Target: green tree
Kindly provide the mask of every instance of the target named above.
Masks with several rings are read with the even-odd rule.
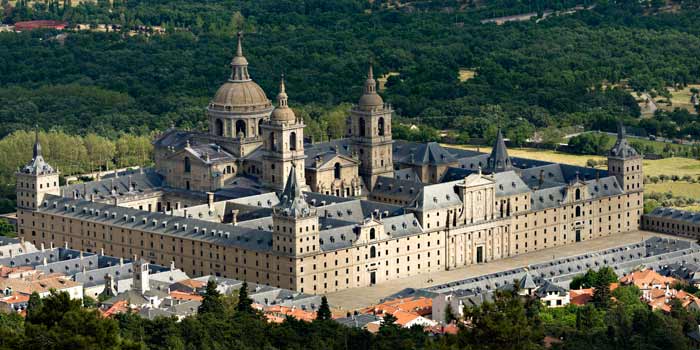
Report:
[[[207,283],[206,288],[201,305],[199,306],[198,311],[199,314],[205,314],[222,315],[225,313],[225,309],[221,294],[219,292],[217,289],[217,283],[212,277]]]
[[[332,319],[332,315],[331,312],[326,296],[322,296],[320,308],[317,311],[317,315],[316,319],[322,321],[327,321]]]
[[[247,282],[244,281],[239,291],[238,303],[236,309],[236,311],[243,313],[250,314],[255,313],[252,305],[253,300],[248,297],[248,287]]]

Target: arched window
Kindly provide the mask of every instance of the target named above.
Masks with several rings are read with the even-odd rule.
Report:
[[[378,121],[378,135],[380,136],[384,136],[385,134],[385,125],[384,118],[382,117],[380,117]]]
[[[296,150],[297,148],[297,143],[296,134],[295,132],[291,132],[289,136],[289,149],[292,150]]]
[[[274,151],[275,149],[276,151],[275,142],[275,137],[274,132],[270,132],[269,137],[269,149]]]
[[[223,136],[224,134],[224,128],[223,121],[220,119],[216,119],[214,129],[215,135],[219,136]]]
[[[360,118],[359,121],[359,135],[360,137],[364,137],[365,135],[365,120],[364,118]]]
[[[258,136],[262,135],[262,128],[263,120],[261,120],[263,119],[259,120],[258,125]]]
[[[580,200],[581,198],[581,190],[577,188],[575,191],[575,200]]]
[[[371,239],[371,240],[375,239],[376,234],[375,233],[375,229],[373,228],[371,228],[369,232],[369,239]]]
[[[242,135],[242,137],[246,137],[246,125],[245,121],[241,120],[237,120],[235,124],[236,134],[235,136],[238,137],[238,135]]]
[[[334,178],[337,179],[341,179],[341,164],[338,162],[336,162],[334,166]]]
[[[370,249],[370,258],[375,258],[376,256],[376,247],[372,246]]]
[[[581,210],[580,206],[577,206],[575,210],[575,213],[576,217],[580,217],[581,215]]]
[[[190,173],[191,171],[191,162],[189,157],[185,157],[184,160],[184,172],[186,173]]]

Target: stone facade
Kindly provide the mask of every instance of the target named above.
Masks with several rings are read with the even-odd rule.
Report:
[[[288,107],[286,91],[282,82],[275,111],[267,112],[265,93],[254,95],[239,40],[231,81],[209,108],[210,122],[220,116],[211,111],[223,105],[232,124],[244,119],[246,130],[233,137],[226,121],[214,126],[209,133],[169,130],[155,141],[155,169],[78,185],[57,187],[58,175],[41,157],[38,139],[33,160],[18,173],[18,234],[34,244],[66,244],[76,249],[127,257],[137,255],[153,263],[168,265],[171,261],[189,274],[223,276],[310,293],[323,293],[387,282],[404,277],[479,264],[542,249],[639,229],[643,195],[641,158],[627,142],[622,127],[610,156],[607,171],[509,157],[501,132],[491,155],[443,147],[435,143],[422,144],[391,140],[391,108],[378,96],[370,68],[361,99],[348,115],[349,138],[306,145],[303,140],[304,122]],[[253,130],[240,114],[248,110],[267,114],[256,121],[261,128]]]

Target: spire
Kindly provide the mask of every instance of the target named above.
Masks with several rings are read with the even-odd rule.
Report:
[[[242,44],[242,32],[238,32],[237,35],[237,46],[236,57],[243,57]]]
[[[33,159],[35,159],[42,156],[42,149],[39,140],[39,132],[38,125],[35,125],[35,142],[33,148]]]
[[[312,215],[316,211],[313,211],[303,197],[300,186],[297,179],[296,169],[296,165],[292,164],[285,187],[280,196],[280,203],[276,206],[274,211],[279,215],[296,217]]]
[[[278,105],[273,111],[269,119],[280,122],[293,122],[297,119],[292,109],[288,108],[288,95],[286,94],[286,90],[284,78],[284,75],[282,75],[279,88],[280,90],[277,96]]]
[[[286,93],[285,83],[284,78],[284,74],[282,74],[279,88],[279,92],[277,96],[278,102],[278,107],[283,107],[281,106],[287,107],[288,101],[288,96]]]
[[[374,78],[373,71],[373,67],[371,62],[368,67],[367,79],[365,81],[364,87],[363,94],[360,99],[358,104],[360,107],[371,108],[379,107],[384,104],[383,100],[376,90],[376,82]]]
[[[499,129],[497,134],[497,138],[496,142],[488,159],[488,169],[493,173],[507,171],[512,169],[511,159],[508,154],[504,139],[501,130]]]
[[[617,139],[615,144],[610,151],[609,155],[613,157],[622,158],[634,157],[639,156],[638,152],[627,142],[625,128],[621,120],[617,125]]]
[[[620,140],[625,138],[626,137],[625,128],[622,122],[623,121],[618,121],[617,126],[617,139]]]
[[[236,54],[232,61],[231,60],[232,73],[230,81],[240,82],[241,81],[247,81],[251,80],[248,71],[248,63],[247,59],[243,56],[242,43],[242,32],[238,32],[237,37],[238,35]]]
[[[364,93],[367,94],[376,94],[376,82],[373,76],[373,67],[371,63],[370,62],[368,69],[367,78],[365,82]]]

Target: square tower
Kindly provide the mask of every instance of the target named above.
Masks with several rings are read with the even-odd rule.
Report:
[[[632,192],[643,192],[643,157],[627,142],[624,125],[620,122],[618,125],[617,139],[614,147],[610,150],[608,158],[608,171],[611,175],[615,176],[623,191],[627,193]]]
[[[24,210],[35,211],[41,204],[47,195],[60,195],[59,173],[45,161],[42,155],[42,151],[37,132],[33,149],[33,159],[16,173],[16,185],[17,207],[21,213]]]

